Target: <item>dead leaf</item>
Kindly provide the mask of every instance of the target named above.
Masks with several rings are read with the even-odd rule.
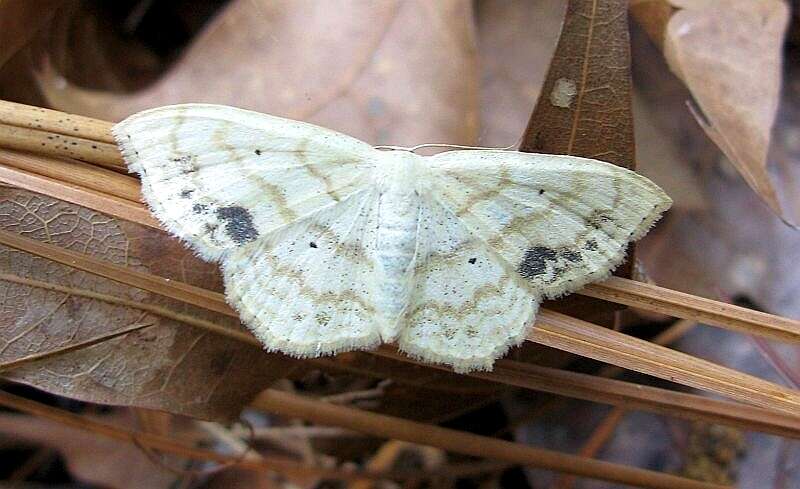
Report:
[[[481,63],[481,129],[479,141],[480,146],[507,147],[518,143],[524,131],[538,97],[559,36],[566,6],[565,0],[541,0],[536,2],[499,0],[484,0],[477,3],[476,13]]]
[[[800,237],[796,231],[784,225],[768,207],[759,204],[759,198],[736,173],[723,171],[726,166],[708,165],[707,161],[718,161],[721,156],[696,125],[692,124],[679,102],[686,97],[677,80],[664,76],[665,68],[652,63],[656,58],[643,51],[641,58],[649,61],[636,67],[637,82],[648,89],[644,99],[669,139],[681,142],[684,157],[702,170],[698,176],[698,183],[709,197],[705,212],[677,212],[642,241],[640,258],[645,262],[648,272],[659,285],[707,297],[745,297],[763,310],[791,317],[800,317],[800,283],[795,267],[800,259]],[[800,210],[800,195],[797,190],[800,179],[800,115],[800,66],[789,62],[786,72],[787,81],[779,108],[771,151],[781,196],[787,209]],[[787,59],[799,59],[797,46],[787,49]]]
[[[52,104],[65,110],[116,119],[143,108],[177,102],[210,102],[230,104],[319,123],[376,143],[413,144],[426,141],[475,144],[477,132],[477,64],[471,4],[460,1],[430,2],[422,1],[340,2],[335,5],[308,1],[278,2],[240,0],[230,2],[209,24],[165,74],[151,86],[126,96],[83,89],[59,78],[54,71],[45,71],[40,81]],[[370,362],[370,378],[380,373],[407,385],[397,403],[389,396],[386,404],[397,412],[410,415],[417,409],[406,401],[413,386],[421,389],[420,380],[432,383],[420,395],[431,396],[438,389],[469,391],[457,402],[442,402],[418,415],[440,416],[472,404],[471,393],[488,391],[486,384],[431,369],[401,367],[389,360],[375,359]],[[142,245],[139,251],[154,274],[167,276],[175,270],[192,270],[161,255],[161,241],[138,240],[130,235],[131,243]]]
[[[748,184],[769,206],[774,212],[786,220],[767,168],[767,154],[780,93],[782,48],[789,15],[788,6],[782,0],[668,0],[677,9],[669,19],[664,40],[664,54],[673,72],[686,83],[703,114],[698,120],[710,138],[718,145]]]
[[[0,0],[0,66],[4,65],[11,57],[34,37],[39,29],[46,25],[50,17],[63,2],[63,0]]]
[[[141,449],[132,444],[97,435],[91,432],[75,429],[47,419],[24,415],[8,414],[0,414],[0,432],[5,437],[45,446],[58,451],[63,458],[69,471],[76,479],[89,483],[112,488],[149,489],[167,489],[173,486],[179,478],[176,474],[156,466]],[[133,426],[130,417],[121,412],[104,416],[101,419],[117,426]]]
[[[635,96],[633,105],[636,139],[637,171],[657,183],[673,199],[672,213],[678,210],[699,211],[706,209],[708,205],[704,190],[698,181],[698,176],[693,166],[682,150],[669,135],[656,124],[650,107],[639,96]]]
[[[47,63],[39,79],[43,91],[54,109],[116,121],[134,112],[154,106],[185,102],[207,102],[227,104],[326,125],[376,144],[416,144],[423,142],[475,143],[477,131],[477,80],[471,4],[456,0],[438,2],[385,0],[378,2],[347,1],[324,5],[308,0],[298,1],[234,0],[217,15],[162,78],[148,88],[128,95],[88,90],[69,84]]]
[[[559,42],[542,90],[520,146],[521,151],[581,156],[598,159],[629,168],[635,168],[633,121],[631,104],[630,56],[627,17],[627,0],[614,0],[605,2],[589,1],[575,1],[569,2]]]
[[[7,378],[65,396],[92,402],[152,408],[203,418],[232,418],[261,390],[290,371],[292,363],[282,356],[264,353],[259,348],[214,335],[134,309],[1,281],[3,315],[0,320],[0,362],[5,363],[29,356],[47,354],[51,356],[4,373]],[[116,263],[205,287],[219,287],[219,279],[214,267],[195,258],[178,242],[157,231],[114,220],[90,210],[20,190],[0,187],[0,228]],[[6,248],[0,248],[0,267],[4,272],[72,288],[96,291],[136,301],[165,305],[178,311],[209,318],[209,313],[39,258]],[[110,334],[138,323],[149,323],[153,326],[79,350],[56,355],[61,351],[95,338]],[[219,316],[214,321],[236,327],[230,319]]]
[[[635,150],[631,101],[630,47],[627,16],[628,0],[618,0],[601,2],[586,0],[568,2],[559,40],[540,94],[519,147],[520,151],[553,154],[565,154],[598,159],[635,170]],[[559,301],[547,301],[544,307],[567,312],[571,315],[603,324],[608,324],[610,313],[619,307],[601,301],[572,296]],[[615,275],[630,277],[632,266],[628,260],[615,270]]]

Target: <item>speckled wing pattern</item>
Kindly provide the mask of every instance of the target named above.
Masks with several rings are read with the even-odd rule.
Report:
[[[400,349],[417,358],[453,366],[456,371],[490,370],[495,359],[502,356],[509,348],[522,342],[538,308],[539,296],[503,258],[486,246],[485,242],[475,233],[470,231],[450,210],[433,199],[421,206],[414,263],[414,282],[410,300],[397,341]]]
[[[373,347],[382,342],[396,341],[400,349],[422,360],[447,364],[459,371],[490,369],[495,359],[523,340],[542,299],[575,291],[588,282],[605,277],[623,259],[627,243],[642,236],[671,202],[654,183],[630,171],[599,161],[573,157],[484,150],[450,151],[429,158],[398,151],[381,151],[356,139],[318,126],[224,106],[189,104],[142,111],[112,129],[130,169],[141,176],[143,195],[154,214],[171,233],[187,242],[202,258],[221,262],[228,299],[245,323],[268,349],[305,357]]]
[[[248,243],[323,207],[337,202],[368,184],[375,161],[371,157],[375,151],[371,146],[354,138],[313,125],[225,106],[206,104],[186,104],[161,107],[138,113],[114,126],[113,132],[130,170],[141,176],[143,194],[153,213],[170,232],[185,240],[203,257],[209,260],[218,260],[225,250]]]
[[[375,235],[377,228],[377,193],[371,189],[364,189],[349,196],[336,205],[326,207],[304,219],[300,219],[248,245],[232,250],[223,262],[223,272],[228,300],[238,309],[242,320],[267,347],[302,357],[313,356],[376,346],[380,343],[378,299],[376,278]]]
[[[454,151],[441,153],[431,158],[433,183],[438,197],[464,224],[517,271],[543,298],[555,298],[575,291],[588,283],[606,278],[624,258],[628,243],[642,237],[671,205],[671,199],[656,185],[648,179],[621,167],[581,157],[486,150],[482,151]]]

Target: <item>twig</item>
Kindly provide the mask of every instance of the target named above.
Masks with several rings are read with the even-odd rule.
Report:
[[[528,336],[529,340],[590,358],[689,386],[714,392],[748,403],[793,414],[800,412],[800,392],[685,354],[554,312],[544,310],[538,315],[536,326]]]
[[[613,277],[604,282],[588,285],[576,293],[685,319],[690,319],[731,330],[785,341],[800,342],[800,321],[795,320],[695,296],[648,284],[617,277]],[[130,196],[131,190],[128,180],[109,183],[105,193],[71,183],[64,183],[54,179],[9,166],[6,160],[14,157],[14,152],[0,151],[0,181],[28,190],[45,194],[120,218],[155,228],[161,228],[143,204],[122,198],[118,194]],[[48,166],[51,162],[39,162],[39,166]]]
[[[221,454],[208,450],[200,449],[164,436],[116,427],[18,396],[0,391],[0,405],[36,416],[52,420],[67,426],[91,432],[101,436],[129,443],[143,445],[153,449],[193,459],[211,461],[221,463],[234,463],[241,468],[259,471],[272,471],[294,476],[309,476],[348,480],[404,479],[409,475],[398,473],[378,473],[367,471],[349,471],[304,465],[285,459],[273,458],[261,460],[248,460]]]
[[[471,375],[492,381],[582,399],[695,420],[701,420],[794,438],[800,438],[800,418],[751,406],[609,379],[501,359],[493,372],[475,373]],[[176,313],[163,307],[137,303],[106,295],[80,289],[68,288],[30,279],[25,279],[5,274],[0,279],[35,287],[69,293],[75,296],[94,298],[105,302],[132,307],[193,326],[255,345],[261,344],[251,335],[206,321]],[[409,362],[413,361],[389,348],[382,348],[376,352],[381,355]],[[19,361],[0,364],[0,369],[8,369]],[[118,336],[121,332],[111,332],[108,337]]]
[[[384,379],[379,382],[377,386],[373,388],[364,390],[359,390],[326,396],[320,398],[320,401],[336,404],[350,404],[362,400],[372,400],[383,396],[387,387],[392,383],[391,379]]]
[[[3,165],[11,166],[23,171],[47,177],[56,181],[71,184],[105,194],[109,188],[114,189],[113,196],[136,203],[141,203],[141,191],[139,182],[136,178],[99,167],[77,160],[53,157],[34,156],[27,153],[4,149],[0,149],[0,161]]]
[[[616,406],[604,418],[599,425],[593,432],[589,439],[581,448],[580,455],[594,458],[599,451],[604,447],[606,443],[613,435],[617,427],[621,423],[628,411],[627,407]],[[695,321],[683,319],[675,323],[651,340],[654,343],[661,345],[669,345],[675,341],[697,325]],[[553,485],[555,489],[571,489],[577,480],[573,477],[561,475]],[[613,366],[609,366],[600,370],[599,375],[603,377],[613,377],[621,373],[623,369]],[[707,420],[712,423],[719,423],[712,417]]]
[[[56,134],[49,132],[0,124],[0,137],[3,147],[14,150],[29,151],[47,155],[74,158],[99,165],[119,172],[126,173],[127,169],[115,144],[104,143],[66,135]]]
[[[675,476],[536,448],[515,443],[387,416],[342,406],[325,403],[272,389],[268,389],[254,401],[254,405],[268,412],[292,418],[299,418],[321,424],[337,426],[378,436],[436,447],[457,453],[505,461],[619,483],[643,487],[670,489],[703,489],[719,488],[723,486],[695,481]]]
[[[266,438],[271,439],[278,439],[286,437],[295,437],[312,439],[315,438],[364,438],[364,434],[333,427],[309,426],[300,425],[296,426],[282,426],[255,428],[252,435],[256,439]],[[238,429],[233,432],[238,436],[245,436],[245,431]]]

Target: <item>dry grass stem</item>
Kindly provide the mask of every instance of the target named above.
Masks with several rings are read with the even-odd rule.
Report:
[[[127,173],[127,169],[117,148],[114,144],[100,142],[38,130],[0,124],[0,139],[4,148],[32,152],[52,156],[74,158],[124,173]]]
[[[708,299],[642,282],[612,276],[607,281],[588,285],[578,293],[592,297],[685,319],[689,319],[735,331],[785,341],[800,342],[800,321],[782,317]]]
[[[346,480],[364,480],[393,479],[400,480],[408,478],[412,474],[390,473],[379,473],[367,471],[350,471],[305,465],[290,460],[276,457],[260,460],[250,460],[235,456],[224,455],[213,451],[201,449],[165,436],[120,428],[4,392],[0,391],[0,405],[12,409],[54,421],[67,426],[94,433],[101,436],[196,460],[211,461],[223,464],[232,464],[245,469],[260,471],[272,471],[298,477],[316,477]]]
[[[543,309],[529,338],[537,342],[644,373],[724,395],[766,408],[796,413],[800,402],[800,396],[795,391],[677,352],[589,323]],[[172,280],[168,280],[55,246],[29,239],[4,231],[0,231],[0,243],[20,250],[123,283],[206,309],[236,317],[236,313],[226,303],[222,294]],[[186,318],[188,324],[199,325],[198,320]]]
[[[60,182],[72,184],[102,193],[106,193],[109,189],[113,189],[113,196],[137,203],[141,203],[141,191],[139,183],[136,178],[92,165],[77,160],[33,155],[11,150],[0,149],[0,162],[4,165],[14,167],[29,173],[45,176]]]
[[[291,418],[298,418],[320,424],[337,426],[377,436],[436,447],[453,452],[536,467],[619,483],[643,487],[670,489],[706,489],[726,487],[692,480],[661,473],[536,448],[501,440],[359,410],[353,408],[335,405],[272,389],[268,389],[252,403],[257,407],[269,412]]]
[[[56,134],[73,136],[93,141],[115,144],[115,140],[108,130],[109,123],[82,116],[67,114],[59,111],[5,101],[0,101],[0,124],[46,131]]]
[[[539,313],[536,325],[529,334],[528,339],[545,345],[685,385],[717,393],[744,402],[771,409],[778,409],[791,414],[800,413],[800,392],[688,355],[561,314],[546,310]]]
[[[721,394],[770,410],[609,380],[500,360],[494,372],[475,375],[490,380],[575,397],[697,419],[709,420],[791,437],[798,437],[800,394],[780,386],[571,317],[543,310],[529,340],[637,371]],[[111,123],[0,101],[0,147],[11,149],[0,151],[0,182],[37,192],[150,227],[160,227],[140,201],[137,180],[117,172],[126,171],[109,131]],[[751,334],[789,341],[800,341],[800,322],[620,278],[613,278],[603,283],[590,285],[581,294]],[[1,244],[173,299],[236,318],[235,312],[226,304],[222,294],[137,271],[0,230]],[[563,456],[514,444],[494,445],[495,439],[476,444],[469,434],[444,430],[437,441],[457,452],[462,440],[476,455],[527,464],[533,456],[542,467],[617,481],[648,481],[649,487],[718,487],[677,478],[585,459],[573,460],[566,465]],[[329,423],[339,417],[328,409],[349,409],[337,406],[320,408],[321,403],[272,392],[261,403],[277,413],[286,414],[377,435],[437,446],[429,440],[431,426],[412,435],[366,420]],[[249,334],[143,303],[130,306],[222,334],[235,335],[239,340],[258,344]],[[61,290],[51,284],[29,282],[31,286],[113,302],[123,299],[72,289]],[[29,278],[4,277],[20,284]],[[11,150],[25,150],[35,154],[21,154]],[[305,412],[308,402],[315,407]],[[395,424],[403,420],[388,418]]]
[[[0,183],[42,194],[104,213],[111,216],[123,219],[153,228],[160,229],[159,223],[142,204],[130,201],[126,199],[94,190],[74,183],[69,183],[6,165],[0,161]]]
[[[703,420],[793,438],[800,438],[800,418],[747,405],[718,400],[647,386],[506,360],[499,360],[493,372],[473,373],[473,376],[499,383],[581,399],[694,420]],[[2,273],[1,280],[134,308],[159,316],[254,345],[260,347],[260,342],[248,333],[175,312],[163,307],[128,300],[87,290],[70,288]],[[89,340],[81,344],[10,362],[0,364],[0,371],[17,367],[23,364],[86,347],[148,326],[144,324],[128,330],[111,332],[107,335]],[[383,356],[414,363],[411,359],[389,348],[383,348],[377,352]]]

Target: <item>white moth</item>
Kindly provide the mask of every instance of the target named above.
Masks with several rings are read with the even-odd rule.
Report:
[[[422,360],[450,365],[459,372],[492,368],[493,361],[523,340],[541,301],[575,291],[587,283],[605,278],[622,260],[628,242],[642,237],[672,202],[656,184],[631,171],[593,159],[498,150],[458,150],[425,157],[406,150],[380,150],[354,138],[318,126],[224,106],[190,104],[155,108],[132,116],[112,129],[130,169],[141,176],[143,194],[154,214],[171,233],[189,243],[204,259],[221,263],[228,300],[265,347],[303,358],[374,347],[383,342],[396,342],[400,349]]]

